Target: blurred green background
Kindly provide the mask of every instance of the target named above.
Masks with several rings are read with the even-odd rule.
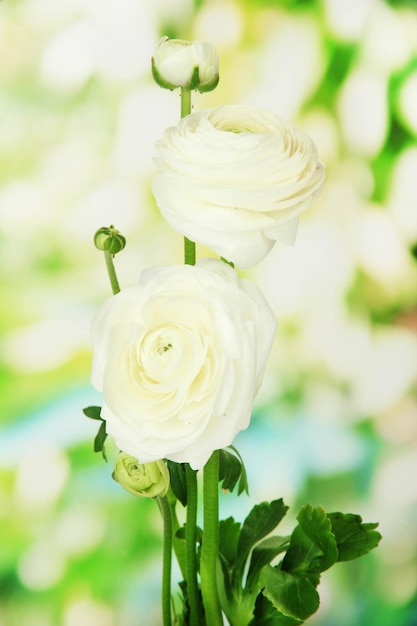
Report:
[[[417,3],[412,1],[354,0],[3,0],[0,4],[0,552],[0,626],[159,626],[161,524],[155,503],[131,497],[111,480],[113,449],[110,444],[108,465],[91,448],[97,425],[83,417],[81,408],[101,401],[88,382],[91,359],[89,328],[93,313],[110,292],[102,257],[91,244],[95,229],[113,222],[128,238],[128,247],[116,259],[121,285],[134,284],[144,266],[182,262],[182,241],[160,218],[150,192],[153,145],[167,126],[177,123],[180,97],[151,83],[150,58],[161,34],[210,41],[218,47],[222,74],[218,90],[194,99],[196,109],[224,103],[246,103],[273,109],[311,134],[328,169],[324,194],[302,218],[295,247],[277,246],[261,265],[246,274],[260,285],[280,320],[276,340],[250,428],[235,441],[248,467],[251,497],[221,496],[221,512],[242,520],[255,502],[282,496],[292,508],[283,530],[291,529],[300,504],[310,501],[327,509],[358,512],[368,521],[379,521],[384,539],[377,551],[361,561],[339,565],[322,577],[320,611],[308,622],[313,626],[416,626],[417,618]]]

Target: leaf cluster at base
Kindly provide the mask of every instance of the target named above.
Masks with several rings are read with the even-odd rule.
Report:
[[[317,589],[321,574],[337,562],[351,560],[365,555],[377,546],[382,536],[376,530],[378,523],[363,523],[359,514],[328,513],[320,506],[314,507],[310,504],[303,506],[297,517],[298,524],[290,536],[270,535],[284,517],[288,509],[281,499],[255,505],[242,524],[231,517],[221,521],[219,527],[219,561],[218,590],[221,607],[228,619],[230,626],[296,626],[302,623],[318,610],[320,601]],[[183,506],[187,506],[186,464],[167,461],[167,465],[170,475],[171,510],[174,524],[174,549],[182,572],[185,573],[185,525],[180,526],[175,513],[175,505],[178,500]],[[240,453],[232,446],[219,451],[219,482],[224,492],[232,491],[237,487],[237,494],[248,493],[247,475]],[[101,453],[107,461],[104,444],[106,437],[105,422],[101,416],[101,407],[91,406],[82,410],[87,417],[101,422],[98,432],[94,440],[94,450]],[[184,607],[183,615],[176,615],[176,625],[187,626],[187,588],[184,580],[180,585]],[[197,528],[197,560],[198,564],[204,534]],[[281,560],[273,565],[281,554]]]
[[[222,574],[219,578],[221,604],[231,626],[294,626],[302,623],[319,608],[319,595],[317,591],[321,573],[337,562],[354,559],[366,554],[378,545],[381,535],[375,530],[378,524],[364,524],[358,514],[328,513],[321,507],[314,507],[310,504],[304,505],[297,517],[298,524],[290,536],[269,536],[286,514],[288,508],[281,499],[270,502],[264,502],[255,506],[241,525],[230,517],[220,523],[220,543],[219,556]],[[280,555],[284,555],[278,564],[271,565]]]

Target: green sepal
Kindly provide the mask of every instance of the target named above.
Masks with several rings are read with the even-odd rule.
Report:
[[[114,255],[123,250],[126,244],[126,238],[112,225],[109,227],[102,227],[95,232],[94,239],[94,244],[97,249],[101,251],[108,252],[112,255]]]
[[[195,66],[193,69],[193,73],[192,73],[190,81],[187,85],[183,86],[183,88],[189,90],[187,91],[192,91],[200,88],[199,66]]]
[[[217,74],[213,79],[213,80],[203,85],[199,85],[197,88],[199,92],[204,93],[214,90],[217,86],[219,82],[219,74]]]
[[[185,507],[187,504],[187,493],[186,480],[185,469],[184,464],[178,463],[173,461],[167,460],[167,465],[170,475],[170,485],[172,490],[174,494],[181,504]]]
[[[355,559],[367,554],[373,549],[377,547],[382,537],[380,533],[374,529],[378,528],[378,523],[363,523],[362,519],[359,515],[351,514],[345,514],[338,512],[328,514],[333,534],[334,534],[338,550],[338,561],[345,561]]]
[[[172,83],[163,78],[157,69],[153,56],[151,60],[151,65],[152,75],[155,81],[160,87],[171,90],[171,91],[179,87],[179,86]]]
[[[161,75],[156,66],[154,58],[152,56],[151,65],[152,75],[156,83],[161,87],[172,91],[180,87],[189,91],[197,90],[202,93],[211,91],[216,88],[219,81],[219,76],[218,72],[213,79],[207,83],[201,84],[200,79],[200,71],[199,66],[194,66],[192,74],[188,83],[184,85],[179,85],[169,82]]]
[[[259,586],[263,594],[282,615],[294,618],[301,621],[305,620],[318,610],[320,602],[319,595],[314,585],[305,577],[296,573],[294,574],[266,564],[262,570],[259,579]]]

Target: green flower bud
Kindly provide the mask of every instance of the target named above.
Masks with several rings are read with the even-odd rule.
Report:
[[[192,42],[164,37],[159,42],[152,61],[152,73],[155,80],[161,87],[172,90],[178,87],[191,91],[196,89],[202,92],[211,91],[217,86],[219,79],[219,62],[216,49],[210,44],[202,42]]]
[[[119,252],[124,248],[126,244],[126,240],[124,236],[112,225],[109,227],[102,227],[95,233],[94,238],[94,243],[97,249],[102,251],[106,251],[113,255],[117,254]]]
[[[114,471],[112,475],[114,479],[127,491],[133,495],[153,498],[159,496],[165,496],[170,486],[170,480],[169,471],[164,461],[160,460],[146,463],[139,463],[136,458],[122,451],[120,451],[116,460]]]

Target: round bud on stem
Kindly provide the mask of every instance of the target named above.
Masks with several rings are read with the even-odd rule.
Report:
[[[172,90],[179,87],[190,91],[195,90],[202,92],[211,91],[217,86],[219,79],[219,62],[216,49],[210,44],[203,42],[193,42],[163,37],[159,42],[152,60],[152,71],[155,81],[162,87]]]
[[[164,461],[160,460],[146,463],[139,463],[136,458],[122,451],[118,454],[112,476],[124,489],[133,495],[153,498],[159,496],[165,496],[170,486],[170,480],[169,471]]]
[[[103,227],[98,230],[97,231],[94,236],[94,243],[96,248],[101,251],[108,252],[113,255],[117,254],[119,252],[124,248],[126,244],[126,240],[124,236],[112,225],[109,227]]]

